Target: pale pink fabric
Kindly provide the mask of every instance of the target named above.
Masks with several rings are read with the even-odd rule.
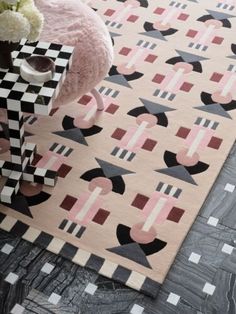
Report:
[[[98,15],[90,8],[78,0],[36,0],[35,2],[40,11],[44,14],[45,19],[44,28],[40,40],[70,45],[75,47],[73,62],[64,84],[54,104],[55,107],[68,103],[82,96],[96,86],[107,74],[112,63],[113,57],[113,49],[109,33],[104,23]]]

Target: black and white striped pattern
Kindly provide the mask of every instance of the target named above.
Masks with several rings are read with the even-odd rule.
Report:
[[[148,42],[150,41],[139,40],[137,44],[138,47],[145,48],[150,50],[154,50],[155,49],[157,45],[154,43]]]
[[[154,96],[161,98],[170,100],[171,101],[175,98],[176,94],[166,91],[160,90],[161,89],[156,89],[156,90],[153,95]]]
[[[167,195],[169,195],[175,198],[179,198],[180,194],[181,196],[182,191],[181,189],[171,185],[161,182],[160,182],[157,187],[156,190],[157,191]]]
[[[122,23],[121,23],[114,21],[108,21],[108,19],[105,23],[106,25],[114,28],[118,29],[122,27]]]
[[[60,225],[59,224],[59,229],[60,229],[72,235],[78,237],[76,238],[80,238],[86,229],[85,227],[78,224],[70,220],[64,219]]]
[[[127,149],[124,149],[119,147],[115,147],[111,153],[111,155],[115,156],[121,159],[129,161],[132,161],[133,159],[136,155],[137,154]]]
[[[224,2],[220,2],[217,4],[217,8],[223,9],[231,11],[236,7],[234,5],[225,3]]]
[[[216,130],[217,126],[218,128],[219,123],[212,120],[211,120],[204,118],[198,117],[195,122],[195,125],[197,125],[210,129]]]
[[[66,157],[67,157],[72,153],[73,149],[64,145],[56,143],[53,143],[49,150],[60,155],[62,155]]]
[[[35,116],[33,115],[29,115],[25,117],[24,118],[24,123],[26,123],[30,125],[32,125],[39,119]]]
[[[202,51],[206,51],[208,48],[208,46],[202,44],[190,42],[188,46],[191,48],[192,48]]]
[[[115,98],[119,95],[120,92],[114,89],[105,87],[106,86],[101,86],[99,89],[99,93],[104,96]]]
[[[171,1],[169,5],[173,7],[181,9],[185,9],[187,6],[187,5],[177,1]]]

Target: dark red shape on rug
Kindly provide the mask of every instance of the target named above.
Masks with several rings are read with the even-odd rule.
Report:
[[[68,211],[71,209],[77,200],[78,199],[69,195],[66,195],[66,196],[60,206],[62,208]]]
[[[100,208],[97,213],[94,217],[92,221],[97,223],[101,225],[103,225],[107,218],[110,214],[111,213],[105,210]]]
[[[131,205],[139,209],[143,209],[145,206],[149,199],[147,196],[141,194],[137,194]]]
[[[167,219],[174,222],[178,223],[183,215],[184,214],[184,210],[176,207],[173,207],[168,216]]]

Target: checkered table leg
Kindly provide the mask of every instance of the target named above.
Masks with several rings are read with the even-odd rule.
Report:
[[[57,172],[55,171],[50,170],[42,168],[31,166],[28,165],[23,173],[23,180],[36,183],[44,184],[50,186],[55,186],[57,179]]]
[[[9,177],[13,169],[13,166],[11,162],[7,161],[0,160],[0,175],[4,177]]]
[[[24,140],[25,142],[24,135],[24,128],[23,113],[19,111],[15,111],[7,109],[8,122],[9,130],[10,150],[11,154],[11,159],[12,163],[14,166],[14,170],[18,171],[23,172],[25,165],[26,167],[25,145]]]
[[[20,112],[8,109],[7,112],[8,117],[9,133],[10,146],[11,158],[11,162],[7,161],[0,161],[0,175],[8,177],[8,178],[0,194],[0,198],[1,202],[6,203],[11,203],[13,198],[19,190],[20,182],[21,179],[32,182],[44,184],[51,186],[55,185],[57,178],[57,172],[51,170],[34,167],[30,165],[33,161],[36,150],[36,145],[31,143],[25,143],[24,134],[23,114]]]
[[[1,201],[7,203],[11,203],[14,195],[18,192],[19,188],[19,182],[22,177],[22,173],[27,163],[27,160],[25,154],[24,133],[23,116],[22,112],[20,112],[13,110],[7,109],[8,122],[9,128],[10,151],[11,153],[11,163],[7,162],[2,162],[1,174],[9,176],[0,194]]]
[[[31,164],[33,162],[34,158],[35,155],[37,151],[36,144],[30,143],[26,143],[25,148],[25,155],[28,160],[27,165],[28,163]]]
[[[1,202],[6,203],[10,203],[12,202],[12,198],[15,196],[19,189],[19,181],[20,181],[22,177],[22,173],[17,171],[12,171],[5,184],[0,194],[0,196]]]

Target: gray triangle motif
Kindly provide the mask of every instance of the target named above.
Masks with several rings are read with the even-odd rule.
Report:
[[[138,34],[143,35],[153,38],[165,41],[167,41],[165,37],[164,37],[160,31],[156,30],[151,30],[153,31],[143,32]]]
[[[179,50],[176,49],[176,52],[182,57],[184,61],[189,63],[193,62],[204,61],[202,60],[207,60],[209,59],[198,55],[197,55],[189,53]]]
[[[116,176],[120,176],[128,174],[131,174],[135,172],[130,171],[118,166],[112,164],[103,160],[96,158],[95,158],[99,165],[102,169],[104,173],[107,178],[111,178]]]
[[[184,166],[180,165],[176,166],[173,166],[175,167],[161,169],[155,171],[157,172],[168,175],[169,176],[176,178],[194,185],[198,185],[196,183],[188,172],[185,168]]]
[[[112,38],[117,37],[122,35],[120,34],[118,34],[113,32],[109,32],[109,33]]]
[[[140,98],[141,101],[149,112],[152,114],[156,114],[177,110],[166,106],[164,106],[159,104],[142,98]]]
[[[236,59],[236,55],[231,55],[233,56],[228,56],[228,58],[235,59]]]
[[[86,146],[88,146],[88,145],[84,137],[84,136],[80,130],[81,129],[74,128],[76,129],[72,129],[61,131],[57,131],[52,133],[62,137],[69,139],[78,143],[82,144]]]
[[[232,15],[216,11],[208,10],[207,11],[210,15],[214,17],[214,19],[221,20],[228,19],[236,16]]]
[[[228,113],[228,112],[223,109],[220,104],[209,104],[211,105],[203,106],[195,107],[195,108],[203,111],[206,112],[219,115],[224,117],[227,118],[232,119],[232,118]]]
[[[117,74],[118,75],[109,76],[105,78],[105,80],[113,83],[121,85],[126,87],[131,88],[130,84],[127,81],[124,77],[125,76],[121,75]]]
[[[147,259],[145,254],[137,243],[132,243],[128,244],[112,248],[108,249],[107,250],[114,253],[129,259],[134,261],[146,267],[151,268],[151,267]]]

